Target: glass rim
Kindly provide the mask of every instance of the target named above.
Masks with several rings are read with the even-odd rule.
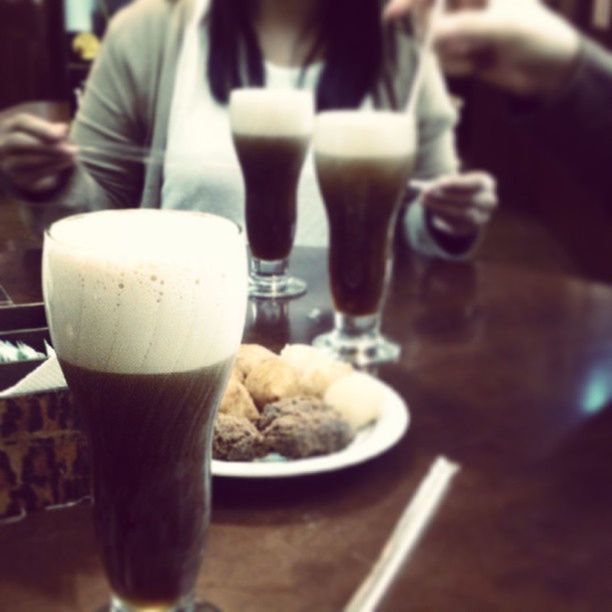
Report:
[[[237,230],[237,237],[245,238],[245,230],[242,224],[221,215],[204,211],[172,209],[148,208],[125,208],[123,209],[107,209],[83,212],[70,215],[57,220],[44,229],[44,238],[49,240],[56,244],[68,247],[71,249],[87,252],[95,250],[96,248],[84,245],[80,245],[60,239],[53,235],[53,230],[56,225],[68,221],[75,221],[83,217],[103,213],[124,213],[157,212],[164,214],[174,214],[187,216],[187,215],[210,218],[225,222]]]

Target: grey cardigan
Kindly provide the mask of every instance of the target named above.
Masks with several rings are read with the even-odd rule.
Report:
[[[113,207],[160,207],[163,182],[163,161],[144,162],[123,160],[88,153],[88,148],[143,147],[162,152],[166,146],[169,117],[177,65],[184,32],[193,8],[193,0],[137,0],[116,15],[111,23],[99,56],[93,66],[72,130],[72,138],[82,149],[82,159],[61,191],[45,201],[30,202],[36,226],[42,227],[59,217],[75,212]],[[440,84],[431,92],[424,91],[419,101],[419,154],[417,162],[418,176],[425,178],[456,171],[458,167],[453,130],[457,118],[440,76]],[[403,34],[398,34],[398,64],[391,75],[379,87],[375,97],[382,108],[403,107],[407,100],[417,55],[411,39]]]

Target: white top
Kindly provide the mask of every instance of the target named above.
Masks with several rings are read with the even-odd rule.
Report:
[[[179,59],[170,115],[162,194],[162,208],[204,210],[225,216],[244,225],[244,189],[240,167],[232,140],[228,108],[214,100],[207,78],[208,42],[207,30],[203,21],[210,0],[198,0],[191,20],[187,27]],[[327,220],[315,173],[312,149],[306,158],[298,188],[298,218],[295,244],[303,246],[328,246]],[[423,165],[432,167],[431,158],[444,158],[446,167],[450,158],[452,167],[456,165],[452,124],[454,116],[437,67],[432,63],[432,69],[424,85],[419,106],[419,128],[423,128],[420,116],[423,105],[428,110],[433,106],[449,123],[448,129],[434,141],[419,142],[419,155],[427,159]],[[424,229],[423,216],[419,206],[412,206],[411,214],[405,218],[405,235],[417,250],[427,253],[444,256],[444,252],[435,245]],[[302,72],[301,68],[280,67],[265,61],[265,87],[279,89],[296,88]],[[322,68],[321,62],[307,68],[301,80],[302,88],[315,91]],[[371,98],[365,98],[361,109],[373,109]],[[417,159],[417,177],[420,164]]]

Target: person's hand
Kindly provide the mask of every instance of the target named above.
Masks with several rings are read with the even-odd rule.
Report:
[[[61,123],[53,123],[29,114],[19,114],[0,122],[0,173],[18,190],[35,195],[51,190],[59,185],[63,173],[75,165],[77,147],[68,143],[68,125]]]
[[[468,237],[475,236],[490,220],[498,204],[495,179],[485,172],[472,172],[461,175],[445,176],[428,185],[421,193],[421,201],[429,221],[436,230],[457,237]]]
[[[580,37],[571,25],[537,0],[447,0],[448,12],[440,17],[433,26],[435,44],[445,71],[452,76],[475,76],[518,95],[529,96],[552,96],[561,89],[571,74],[579,55]],[[433,4],[433,0],[391,0],[385,11],[385,19],[392,20],[400,18],[412,11],[421,11]]]

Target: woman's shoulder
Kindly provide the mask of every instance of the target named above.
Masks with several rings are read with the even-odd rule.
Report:
[[[173,16],[177,11],[181,12],[187,10],[192,4],[194,0],[135,0],[116,13],[110,23],[107,37],[112,39],[116,42],[128,42],[133,45],[141,36],[149,40],[155,39],[159,36],[164,37],[170,25]]]

